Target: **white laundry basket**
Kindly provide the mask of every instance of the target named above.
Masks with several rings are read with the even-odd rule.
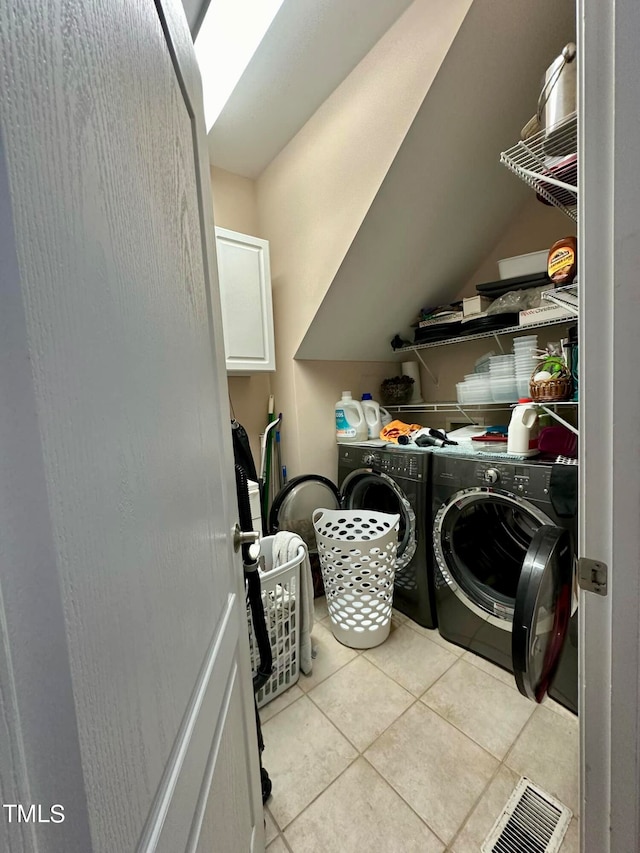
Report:
[[[263,706],[297,682],[299,677],[299,660],[301,607],[300,588],[300,568],[305,556],[305,549],[302,545],[293,559],[277,567],[273,567],[272,547],[275,536],[267,536],[260,539],[260,562],[264,564],[264,570],[260,571],[261,592],[266,624],[273,656],[273,674],[258,692],[256,696],[258,708]],[[256,673],[258,658],[258,651],[249,609],[247,610],[252,670]]]
[[[349,647],[361,649],[377,646],[387,638],[390,628],[397,546],[399,515],[365,510],[338,510],[318,509],[312,514],[328,608],[334,637]]]

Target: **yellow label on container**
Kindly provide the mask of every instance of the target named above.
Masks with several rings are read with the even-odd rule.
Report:
[[[565,246],[557,249],[550,256],[548,262],[548,275],[553,280],[556,274],[572,267],[575,263],[575,253],[571,247]]]

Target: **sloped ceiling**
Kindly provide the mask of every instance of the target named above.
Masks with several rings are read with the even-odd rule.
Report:
[[[208,136],[210,163],[229,172],[253,178],[259,175],[410,4],[412,0],[285,0],[270,28]],[[195,0],[182,0],[186,4]]]
[[[542,74],[565,44],[575,37],[575,9],[571,0],[494,0],[482,2],[475,1],[468,13],[394,161],[295,355],[299,359],[390,360],[393,356],[389,343],[397,331],[408,338],[410,324],[421,307],[453,300],[476,267],[495,244],[530,192],[499,163],[499,152],[516,141],[521,127],[535,111]]]

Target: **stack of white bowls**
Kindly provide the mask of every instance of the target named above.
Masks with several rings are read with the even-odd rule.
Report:
[[[515,364],[515,374],[518,397],[530,397],[529,381],[532,374],[537,363],[536,357],[537,349],[537,335],[532,335],[515,338],[513,345]]]
[[[491,394],[490,375],[486,373],[474,373],[465,376],[464,382],[457,383],[457,398],[459,403],[485,403],[492,400]]]
[[[494,402],[511,402],[517,400],[517,390],[515,374],[515,355],[502,355],[491,357],[489,364],[489,371],[491,391],[491,395]]]

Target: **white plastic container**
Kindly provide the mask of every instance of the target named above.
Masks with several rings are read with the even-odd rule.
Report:
[[[387,411],[384,407],[380,406],[381,425],[384,427],[391,423],[393,419],[392,415]]]
[[[335,404],[336,438],[337,443],[359,442],[366,441],[368,436],[367,425],[362,407],[359,401],[353,400],[351,391],[343,391],[341,399]]]
[[[536,455],[540,452],[538,448],[539,432],[539,409],[532,401],[523,401],[514,408],[508,430],[507,452],[527,457]]]
[[[499,274],[501,279],[506,279],[514,277],[545,272],[547,268],[548,250],[541,250],[543,251],[534,252],[499,260],[498,263]]]
[[[379,403],[372,399],[371,394],[365,393],[362,398],[361,404],[364,414],[367,426],[368,436],[369,440],[380,438],[380,432],[382,428],[381,416]]]

